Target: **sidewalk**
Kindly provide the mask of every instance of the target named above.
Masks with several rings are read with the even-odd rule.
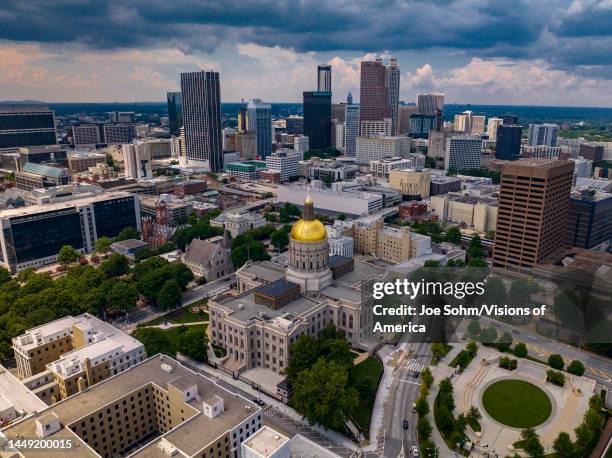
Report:
[[[426,417],[429,421],[432,427],[432,431],[430,439],[440,450],[440,456],[444,457],[448,456],[449,457],[456,456],[454,452],[449,449],[444,440],[435,423],[434,414],[433,415],[434,407],[434,402],[439,390],[437,385],[438,379],[436,379],[433,384],[430,388],[427,400],[430,406],[430,410]]]
[[[395,368],[387,364],[390,358],[393,347],[389,345],[383,347],[377,352],[383,363],[383,374],[380,381],[372,413],[369,435],[370,444],[363,448],[363,452],[372,452],[376,450],[378,446],[378,438],[382,426],[384,411],[384,405],[387,399],[393,373]]]
[[[207,365],[194,360],[181,354],[177,354],[177,360],[185,362],[220,381],[239,389],[255,398],[259,398],[278,411],[295,421],[306,426],[322,435],[352,451],[356,452],[360,452],[360,447],[335,431],[329,430],[315,424],[311,424],[293,409],[281,402],[259,391],[252,388],[251,385],[239,380],[234,379],[227,374],[218,371]]]

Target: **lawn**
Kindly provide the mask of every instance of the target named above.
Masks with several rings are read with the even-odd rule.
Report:
[[[377,357],[371,356],[357,365],[352,367],[349,372],[349,386],[357,388],[367,383],[370,387],[367,393],[360,393],[360,398],[358,407],[352,412],[352,418],[357,425],[366,436],[368,437],[372,412],[379,383],[384,371],[382,364]]]
[[[553,409],[549,398],[541,389],[530,383],[520,380],[503,380],[493,384],[486,389],[483,395],[483,407],[489,415],[501,423],[511,427],[520,428],[528,428],[538,426],[548,419]]]
[[[190,309],[194,306],[190,305],[167,313],[143,324],[143,326],[153,326],[162,324],[166,322],[177,324],[182,324],[203,321],[208,321],[209,319],[208,313],[203,311],[194,312]]]

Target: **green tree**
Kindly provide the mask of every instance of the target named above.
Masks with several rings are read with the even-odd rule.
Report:
[[[489,326],[481,331],[479,338],[482,343],[485,344],[494,344],[497,339],[497,335],[498,335],[496,328],[492,326]]]
[[[433,377],[431,371],[427,366],[426,368],[422,370],[421,375],[421,379],[424,385],[428,388],[433,384]]]
[[[580,376],[584,375],[585,371],[585,367],[583,363],[581,361],[577,360],[573,360],[567,367],[567,371],[572,374]]]
[[[474,337],[479,336],[482,330],[479,322],[478,319],[471,319],[469,324],[468,325],[467,330],[470,335]]]
[[[159,292],[157,296],[157,302],[162,310],[168,310],[177,307],[181,304],[181,289],[180,285],[177,280],[173,279],[169,279],[164,283]]]
[[[420,440],[428,440],[430,437],[433,429],[428,419],[424,416],[420,416],[417,422],[417,430],[418,436]]]
[[[174,357],[176,356],[176,349],[171,341],[163,330],[156,328],[138,328],[132,335],[144,345],[147,355],[152,356],[159,353]]]
[[[134,284],[122,281],[112,281],[110,287],[107,292],[107,312],[112,315],[124,310],[129,312],[133,309],[138,298],[138,292]]]
[[[291,356],[290,357],[285,372],[289,381],[293,382],[297,381],[297,378],[300,373],[313,365],[320,358],[319,349],[319,344],[315,338],[305,334],[301,334],[290,346],[289,351]]]
[[[341,221],[345,221],[347,218],[347,217],[344,213],[340,213],[337,218],[337,219]]]
[[[488,266],[487,262],[482,258],[478,257],[474,258],[470,258],[468,262],[468,267],[484,268]]]
[[[130,239],[140,239],[140,235],[139,233],[135,228],[131,227],[126,227],[120,231],[114,239],[115,242],[122,241]]]
[[[426,262],[425,260],[424,266],[425,268],[440,267],[440,261],[434,260],[427,260]]]
[[[438,360],[442,358],[447,352],[445,344],[436,342],[431,344],[431,350],[434,357]]]
[[[95,251],[99,253],[106,254],[110,251],[113,241],[108,237],[103,236],[103,237],[98,238],[95,243]]]
[[[100,270],[108,277],[116,277],[121,276],[127,273],[129,269],[129,261],[125,256],[115,253],[110,255],[107,259],[100,264]]]
[[[466,345],[466,350],[469,354],[474,355],[475,355],[478,349],[478,346],[476,342],[472,340]]]
[[[204,328],[200,326],[181,326],[179,338],[177,340],[177,351],[184,355],[201,362],[207,361],[208,339]]]
[[[269,260],[270,258],[263,243],[258,241],[251,241],[232,249],[231,258],[235,269],[237,269],[245,264],[247,260],[256,261],[260,261]]]
[[[497,341],[497,346],[500,351],[505,352],[509,350],[512,344],[513,339],[512,338],[511,334],[507,332],[503,332],[499,337]]]
[[[445,239],[448,242],[456,244],[460,244],[462,239],[462,235],[458,226],[453,226],[446,231]]]
[[[484,248],[481,241],[479,234],[474,234],[470,242],[466,251],[467,256],[470,260],[474,258],[483,258],[485,254]]]
[[[429,413],[429,405],[425,396],[420,396],[415,400],[416,407],[415,408],[417,413],[421,418]]]
[[[65,266],[77,261],[79,259],[80,255],[72,246],[68,245],[63,245],[58,254],[58,262]]]
[[[544,449],[539,440],[539,436],[532,427],[521,431],[521,438],[523,442],[523,450],[527,453],[529,457],[536,458],[544,458]]]
[[[0,285],[1,285],[11,280],[12,279],[12,275],[11,274],[6,268],[2,267],[0,267]]]
[[[548,365],[554,369],[561,370],[562,370],[565,364],[564,360],[560,354],[553,354],[548,357]]]
[[[526,346],[525,343],[520,342],[515,345],[515,346],[513,351],[515,356],[523,358],[527,356],[528,355],[528,351]]]
[[[559,458],[572,458],[576,456],[574,452],[574,446],[568,433],[564,432],[560,432],[558,436],[555,440],[553,444],[553,448]]]
[[[301,215],[300,209],[295,205],[288,202],[284,204],[284,206],[280,208],[279,213],[279,218],[280,222],[284,223],[288,223],[292,221],[296,218],[299,218]]]
[[[466,419],[471,422],[475,423],[481,420],[482,416],[481,412],[479,410],[476,406],[471,406],[466,416]]]
[[[297,411],[303,415],[308,421],[318,423],[324,426],[335,429],[343,428],[347,417],[358,406],[358,395],[356,389],[348,387],[348,371],[346,367],[333,361],[326,361],[320,358],[313,366],[300,372],[293,387],[293,404]]]
[[[271,236],[271,241],[274,246],[279,252],[283,252],[286,250],[289,243],[289,238],[288,233],[281,228],[273,233]]]

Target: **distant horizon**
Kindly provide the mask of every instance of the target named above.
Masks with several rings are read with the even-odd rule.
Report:
[[[101,101],[73,102],[52,101],[30,100],[4,100],[0,101],[0,105],[9,105],[13,103],[18,104],[37,103],[47,105],[114,105],[147,104],[151,105],[158,104],[167,104],[166,100],[152,101],[111,101],[107,102]],[[546,105],[538,104],[534,105],[522,104],[494,103],[453,102],[445,102],[444,105],[449,106],[455,105],[460,106],[469,106],[514,107],[552,108],[580,108],[604,110],[611,110],[612,106],[565,105]],[[289,104],[303,104],[303,101],[295,101],[269,102],[264,100],[265,102],[276,105]],[[242,101],[223,101],[222,99],[221,104],[234,104],[247,103]],[[414,102],[400,101],[400,105],[416,105],[416,101]],[[332,102],[335,103],[344,103],[342,102]]]

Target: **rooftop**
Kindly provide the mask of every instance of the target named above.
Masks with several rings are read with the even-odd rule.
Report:
[[[247,448],[263,457],[269,456],[273,454],[283,446],[289,443],[291,439],[264,425],[263,427],[243,443],[243,447]]]
[[[58,178],[63,177],[69,174],[65,168],[61,167],[55,167],[47,165],[28,162],[22,167],[22,172],[35,174],[49,177]]]
[[[187,404],[197,412],[160,437],[147,444],[134,455],[145,457],[165,456],[157,446],[163,438],[187,456],[191,456],[232,428],[257,413],[260,409],[248,400],[223,388],[210,379],[194,372],[167,356],[156,355],[119,374],[104,380],[86,390],[61,401],[41,412],[41,416],[49,414],[57,415],[61,425],[61,429],[47,438],[51,439],[68,438],[76,439],[78,456],[83,457],[99,456],[68,428],[76,421],[109,404],[116,402],[135,390],[154,384],[166,391],[169,383],[181,378],[198,387],[198,395]],[[30,417],[9,427],[2,431],[7,437],[36,437],[35,426],[36,418]],[[203,400],[217,395],[224,400],[224,412],[212,419],[203,414]],[[66,456],[65,452],[48,450],[45,455],[52,458]]]
[[[0,212],[0,218],[5,217],[18,217],[72,208],[79,206],[85,206],[97,202],[125,197],[132,197],[132,194],[125,192],[116,191],[112,192],[106,192],[93,196],[79,197],[79,195],[75,195],[75,198],[69,201],[48,204],[36,205],[12,209],[4,210]]]
[[[41,399],[28,389],[7,369],[0,364],[0,404],[2,404],[4,398],[4,404],[8,403],[14,407],[16,411],[23,411],[27,413],[44,410],[47,406]]]

